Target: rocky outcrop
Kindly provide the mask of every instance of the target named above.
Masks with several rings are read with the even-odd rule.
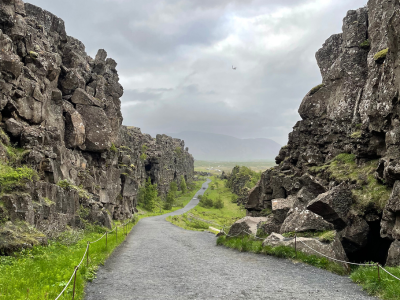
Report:
[[[298,110],[302,120],[295,124],[287,145],[281,149],[276,159],[278,166],[264,172],[258,185],[247,194],[246,206],[249,216],[258,216],[267,208],[272,209],[274,201],[291,204],[284,209],[288,211],[283,221],[282,210],[276,210],[275,222],[282,221],[280,232],[298,229],[317,231],[333,226],[338,232],[338,236],[350,260],[357,261],[378,261],[384,265],[389,251],[390,263],[398,261],[396,243],[388,251],[392,242],[397,243],[400,238],[398,224],[400,201],[397,189],[400,181],[399,121],[400,115],[399,89],[400,78],[398,73],[400,46],[398,37],[400,30],[400,4],[395,1],[370,0],[367,6],[356,10],[349,11],[343,21],[343,33],[331,36],[317,53],[316,58],[322,77],[322,83],[311,90],[304,98]]]
[[[332,241],[328,243],[319,241],[317,238],[313,238],[297,237],[297,241],[293,238],[286,238],[278,233],[273,233],[263,241],[263,247],[268,246],[272,247],[283,246],[295,248],[300,251],[310,255],[314,255],[323,257],[324,255],[339,260],[343,261],[347,261],[348,259],[340,241],[337,237]],[[317,252],[314,251],[309,248],[315,249]],[[319,253],[323,254],[321,256]]]
[[[257,235],[257,231],[261,223],[267,221],[267,218],[263,217],[249,217],[247,216],[235,222],[231,227],[229,231],[229,235],[233,236],[246,235]]]
[[[19,184],[2,191],[0,198],[1,222],[22,220],[46,233],[63,230],[67,225],[80,226],[80,216],[106,226],[111,226],[112,219],[124,219],[132,217],[136,205],[138,188],[149,176],[152,182],[157,184],[160,193],[165,195],[171,181],[180,182],[182,175],[188,183],[193,179],[193,159],[183,141],[159,134],[155,138],[141,133],[139,128],[122,126],[122,119],[120,98],[123,94],[116,68],[117,64],[113,59],[107,57],[106,50],[99,50],[94,59],[87,55],[83,43],[67,35],[63,21],[49,12],[30,4],[25,4],[20,0],[8,0],[0,2],[0,163],[14,171],[16,167],[26,166],[37,173],[24,184]]]

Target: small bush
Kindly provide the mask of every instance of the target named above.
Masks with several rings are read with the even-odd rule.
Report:
[[[214,207],[218,209],[220,209],[224,208],[224,203],[220,197],[218,197],[216,201],[214,203]]]
[[[203,195],[202,199],[199,201],[199,205],[202,207],[206,208],[210,208],[214,206],[214,204],[213,200],[206,195]]]
[[[365,50],[369,50],[370,48],[370,42],[368,39],[366,40],[360,44],[360,48]]]
[[[234,194],[232,194],[231,197],[231,202],[233,203],[237,203],[238,196]]]
[[[116,153],[118,150],[114,143],[113,142],[111,148],[110,146],[110,151]]]

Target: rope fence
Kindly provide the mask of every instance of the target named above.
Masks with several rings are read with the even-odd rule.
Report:
[[[328,259],[338,262],[343,263],[347,266],[348,264],[360,266],[375,267],[377,267],[379,282],[381,279],[380,273],[380,269],[381,269],[388,274],[394,278],[400,281],[400,278],[397,277],[388,271],[381,265],[378,263],[363,263],[365,264],[359,263],[355,263],[341,260],[330,257],[316,250],[309,246],[305,243],[303,241],[299,240],[302,244],[311,250]],[[221,231],[224,235],[225,235],[229,237],[237,237],[243,233],[245,233],[257,239],[264,240],[265,240],[265,238],[261,238],[254,234],[250,232],[250,233],[245,230],[242,229],[237,235],[230,235],[225,232],[225,227],[224,225]],[[297,234],[295,234],[295,246],[296,258],[297,256]]]
[[[116,241],[118,241],[118,228],[123,228],[125,232],[125,236],[127,236],[128,232],[127,231],[127,226],[131,221],[126,222],[126,223],[119,226],[115,226],[115,228],[114,229],[110,231],[106,231],[106,233],[98,239],[95,241],[90,242],[90,241],[87,242],[87,246],[82,258],[79,264],[75,267],[73,272],[68,282],[60,293],[55,300],[57,300],[61,297],[68,287],[72,281],[72,279],[74,279],[73,288],[72,299],[76,298],[75,297],[75,296],[76,275],[79,268],[82,264],[86,256],[87,262],[87,268],[89,265],[89,249],[91,244],[94,244],[106,237],[106,249],[107,247],[108,234],[109,234],[115,231],[116,233]]]

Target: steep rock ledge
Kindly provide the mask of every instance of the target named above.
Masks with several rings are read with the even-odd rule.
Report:
[[[281,233],[292,231],[323,231],[334,227],[350,260],[357,261],[375,260],[385,264],[389,250],[390,264],[400,260],[391,244],[395,245],[400,240],[400,201],[398,189],[400,177],[400,141],[399,64],[400,4],[396,1],[370,0],[367,6],[357,10],[349,11],[343,21],[343,33],[331,36],[317,53],[316,57],[323,79],[322,84],[315,87],[304,98],[298,110],[302,120],[297,123],[289,135],[288,145],[282,148],[276,159],[278,166],[263,173],[260,182],[249,193],[246,203],[248,215],[257,216],[267,207],[273,212],[263,226],[267,232],[278,229]],[[274,206],[285,209],[274,210]]]
[[[166,193],[172,180],[179,182],[182,175],[189,182],[193,179],[194,161],[183,141],[159,134],[154,140],[150,135],[142,134],[138,128],[122,126],[122,119],[120,98],[123,94],[116,69],[117,63],[100,49],[94,59],[88,56],[82,43],[66,34],[63,21],[49,12],[30,4],[25,4],[20,0],[3,0],[0,4],[0,170],[5,177],[0,178],[0,213],[1,223],[23,221],[46,233],[63,230],[68,226],[80,226],[79,211],[85,211],[87,219],[110,227],[112,219],[124,219],[132,216],[136,202],[138,187],[144,183],[147,177],[158,184],[159,193]],[[14,184],[10,178],[8,170],[13,171],[19,179]],[[6,237],[7,232],[0,232],[0,239]],[[29,170],[37,171],[35,176]]]

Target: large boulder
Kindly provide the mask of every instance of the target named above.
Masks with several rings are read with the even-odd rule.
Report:
[[[348,186],[342,184],[342,185],[336,187],[329,191],[318,196],[308,204],[307,209],[323,217],[327,221],[334,224],[335,228],[340,230],[346,226],[346,218],[353,200],[351,191],[346,187]]]
[[[400,240],[395,240],[391,245],[388,252],[388,258],[387,256],[386,266],[400,266]]]
[[[381,224],[381,238],[388,238],[394,240],[400,240],[400,200],[399,202],[400,196],[400,181],[396,181],[393,188],[391,195],[387,204],[384,209]]]
[[[231,227],[229,233],[229,235],[233,236],[244,235],[252,234],[256,236],[259,223],[267,221],[267,218],[263,217],[251,217],[247,216],[235,222]]]
[[[298,250],[311,255],[322,256],[318,253],[322,253],[322,254],[337,260],[349,261],[337,235],[333,242],[327,243],[322,242],[315,238],[297,237],[297,241],[296,246],[297,250]],[[295,238],[286,238],[278,233],[273,233],[263,241],[263,246],[270,246],[272,247],[283,246],[295,248]],[[309,248],[311,248],[317,251],[314,251]]]
[[[368,242],[368,235],[370,231],[369,225],[362,217],[350,215],[348,221],[348,226],[341,232],[342,242],[343,246],[347,253],[351,253],[356,251],[366,246]]]
[[[290,197],[283,199],[275,199],[271,201],[272,203],[272,210],[274,217],[278,222],[283,223],[286,217],[288,212],[293,206],[294,201],[295,201],[294,197]]]
[[[291,210],[288,215],[281,227],[280,232],[283,233],[291,232],[320,231],[331,230],[335,227],[333,225],[327,222],[320,216],[308,210],[302,210],[297,208]]]
[[[109,150],[111,146],[110,135],[112,131],[110,123],[103,109],[95,106],[92,106],[77,104],[76,109],[78,113],[82,116],[85,127],[86,133],[85,147],[87,151],[99,152],[103,152]]]
[[[266,234],[270,234],[274,232],[280,232],[280,229],[282,225],[282,222],[278,221],[272,214],[266,218],[267,220],[263,222],[261,222],[258,226],[261,231]]]

